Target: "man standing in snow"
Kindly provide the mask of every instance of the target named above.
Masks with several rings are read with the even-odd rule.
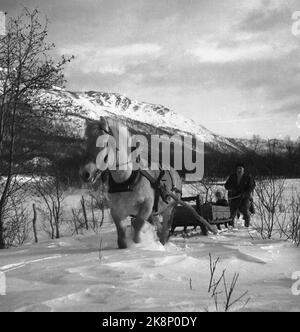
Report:
[[[252,198],[252,193],[255,187],[255,182],[251,175],[245,173],[245,165],[242,163],[237,163],[234,174],[230,175],[225,185],[226,190],[228,190],[228,196],[230,208],[231,216],[231,220],[230,226],[234,226],[234,220],[238,212],[238,211],[243,214],[243,218],[245,222],[245,227],[250,227],[250,214],[249,210],[251,206]]]

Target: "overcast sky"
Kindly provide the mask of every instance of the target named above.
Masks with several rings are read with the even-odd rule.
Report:
[[[231,137],[251,137],[254,133],[266,137],[300,136],[300,57],[300,36],[292,35],[292,13],[300,9],[300,0],[206,0],[31,0],[1,0],[0,10],[7,11],[9,16],[13,16],[19,12],[24,5],[30,8],[38,8],[51,20],[49,38],[56,44],[58,53],[73,54],[76,58],[67,70],[68,88],[74,90],[96,90],[121,93],[141,101],[163,104],[177,112],[193,119],[216,133]]]

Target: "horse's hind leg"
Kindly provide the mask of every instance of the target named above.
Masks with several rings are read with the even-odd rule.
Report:
[[[158,235],[160,242],[164,245],[167,243],[170,235],[170,231],[173,221],[173,217],[175,209],[175,206],[174,206],[167,208],[162,214],[163,220],[162,224],[159,230],[158,231]]]

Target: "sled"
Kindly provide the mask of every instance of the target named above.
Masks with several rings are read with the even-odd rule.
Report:
[[[220,206],[214,205],[210,203],[201,204],[201,200],[199,195],[189,197],[181,198],[181,200],[177,200],[178,205],[175,209],[173,216],[172,224],[171,229],[171,233],[173,233],[177,227],[184,227],[185,232],[188,226],[189,227],[197,228],[199,225],[204,236],[208,234],[208,230],[216,234],[217,232],[216,228],[220,230],[223,223],[227,228],[227,224],[231,221],[230,214],[230,208],[227,206]]]

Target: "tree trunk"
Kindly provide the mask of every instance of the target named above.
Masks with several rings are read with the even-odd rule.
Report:
[[[0,202],[0,249],[5,249],[5,243],[4,224],[4,215],[5,207],[7,203],[8,190],[9,186],[8,181],[10,182],[11,181],[7,180],[6,185],[1,197]]]
[[[60,216],[59,215],[59,207],[56,207],[56,205],[53,201],[52,208],[53,214],[55,227],[56,235],[55,234],[56,239],[59,239],[60,238],[59,223]]]
[[[4,234],[4,229],[3,216],[2,209],[0,206],[1,211],[0,209],[0,249],[5,249]]]
[[[52,217],[52,213],[50,209],[49,224],[50,222],[51,234],[51,239],[54,239],[54,231],[53,223],[52,219],[53,221]]]
[[[59,239],[60,237],[60,232],[58,223],[56,220],[55,224],[56,232],[56,239]]]
[[[37,214],[35,204],[33,204],[33,214],[34,212],[33,221],[33,228],[35,243],[38,243],[38,239],[37,235],[36,224]]]

